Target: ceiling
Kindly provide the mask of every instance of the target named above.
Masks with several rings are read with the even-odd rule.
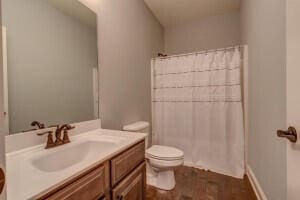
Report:
[[[83,4],[81,2],[72,0],[46,0],[47,3],[58,9],[71,16],[76,18],[81,21],[81,22],[94,28],[97,26],[97,17],[96,13],[95,13]]]
[[[145,2],[152,11],[162,25],[165,27],[171,26],[190,21],[210,16],[219,15],[239,10],[240,4],[240,0],[144,0]]]

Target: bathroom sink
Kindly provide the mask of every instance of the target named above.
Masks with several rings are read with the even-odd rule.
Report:
[[[97,141],[89,140],[87,141],[81,141],[80,143],[74,144],[71,143],[69,146],[62,146],[57,149],[53,149],[53,151],[40,155],[32,159],[32,165],[36,168],[42,171],[47,172],[53,172],[63,170],[79,163],[85,160],[93,159],[96,156],[104,153],[108,151],[118,143],[111,141]]]

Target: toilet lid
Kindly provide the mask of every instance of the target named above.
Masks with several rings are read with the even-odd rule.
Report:
[[[146,152],[147,156],[153,158],[158,159],[169,160],[173,160],[182,159],[184,155],[184,154],[181,150],[171,147],[165,146],[155,145],[146,150]]]

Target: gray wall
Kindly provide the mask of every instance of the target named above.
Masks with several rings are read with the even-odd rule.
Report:
[[[165,51],[168,55],[186,53],[204,50],[211,49],[221,48],[235,45],[240,44],[240,17],[239,12],[234,12],[223,15],[208,17],[195,21],[190,22],[175,26],[165,28]]]
[[[96,30],[82,23],[78,20],[68,15],[40,0],[28,0],[24,1],[16,0],[2,0],[3,4],[3,23],[7,28],[8,50],[8,78],[10,125],[10,132],[13,133],[29,128],[30,122],[37,120],[50,124],[77,122],[90,120],[94,119],[93,108],[93,89],[92,68],[97,66],[97,34]]]
[[[243,0],[241,7],[242,42],[249,45],[249,142],[249,163],[265,193],[270,200],[286,200],[286,150],[285,141],[276,137],[276,130],[286,128],[286,95],[285,64],[285,5],[286,1],[280,0]]]
[[[100,9],[98,17],[99,22],[100,78],[100,109],[102,124],[103,128],[117,129],[121,129],[123,125],[140,120],[151,121],[151,92],[150,59],[156,56],[157,53],[163,51],[163,29],[149,10],[143,0],[102,0],[100,4]]]

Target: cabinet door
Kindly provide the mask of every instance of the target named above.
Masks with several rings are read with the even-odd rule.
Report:
[[[143,162],[137,169],[130,174],[113,189],[112,194],[112,199],[115,200],[143,200],[145,199],[146,185],[146,179],[145,174],[146,176],[146,171],[145,162]]]
[[[136,145],[120,154],[111,160],[111,180],[112,186],[114,186],[118,183],[124,178],[132,171],[141,163],[144,161],[145,157],[145,141],[142,142],[137,144]]]
[[[41,200],[94,200],[104,196],[109,189],[109,174],[108,170],[109,166],[107,162],[103,165],[101,165],[82,175],[74,180],[72,180],[64,185],[47,193],[34,199]]]

